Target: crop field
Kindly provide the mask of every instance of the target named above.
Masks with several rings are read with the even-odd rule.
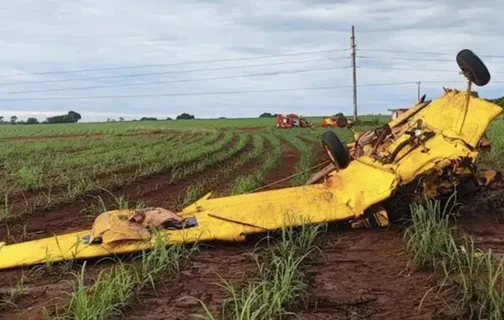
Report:
[[[376,230],[353,229],[343,230],[337,226],[307,226],[299,230],[284,229],[266,241],[263,235],[243,243],[165,247],[160,238],[154,250],[116,261],[112,257],[95,261],[49,262],[35,267],[0,271],[0,319],[275,319],[281,317],[287,319],[465,319],[472,318],[501,319],[504,306],[504,266],[491,261],[504,257],[504,193],[498,188],[468,201],[463,198],[455,230],[436,214],[438,207],[416,207],[412,223]],[[277,129],[274,118],[253,119],[196,120],[42,125],[0,125],[0,242],[13,243],[89,228],[97,215],[107,210],[156,206],[178,211],[211,190],[214,197],[253,192],[258,188],[273,189],[302,185],[328,159],[320,144],[320,135],[327,129]],[[487,133],[492,145],[491,151],[479,160],[479,167],[504,170],[504,119],[493,122]],[[387,117],[369,116],[354,129],[367,130],[383,121]],[[353,135],[349,130],[333,129],[343,140],[350,141]],[[455,244],[460,236],[464,245],[463,253]],[[307,118],[318,125],[321,118]]]

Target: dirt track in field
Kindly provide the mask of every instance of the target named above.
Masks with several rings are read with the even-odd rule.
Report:
[[[405,270],[407,259],[405,255],[401,229],[396,226],[385,230],[331,230],[319,238],[316,243],[323,253],[314,256],[314,261],[308,266],[307,273],[310,283],[311,299],[308,306],[294,311],[303,319],[450,319],[440,302],[429,296],[424,302],[424,306],[418,314],[418,306],[425,293],[436,284],[433,274],[419,271],[409,273]],[[249,255],[253,250],[255,241],[243,244],[229,245],[217,244],[194,255],[178,275],[168,277],[156,287],[157,296],[152,292],[143,293],[126,311],[127,319],[190,319],[192,314],[204,314],[201,306],[194,300],[181,300],[184,296],[202,299],[218,319],[221,305],[226,296],[225,290],[217,285],[220,281],[219,276],[238,285],[255,274],[255,263]],[[67,280],[73,280],[73,275],[56,270],[53,274],[41,274],[35,276],[26,269],[0,271],[0,299],[5,298],[24,273],[27,277],[24,294],[15,300],[17,308],[7,304],[0,305],[0,319],[43,319],[39,309],[46,305],[52,312],[56,303],[61,307],[68,299],[67,293],[71,288]],[[462,211],[464,215],[459,221],[477,240],[479,245],[504,253],[504,205],[499,200],[504,193],[500,190],[480,197],[493,197],[486,201],[470,202]],[[94,218],[78,212],[88,207],[89,203],[79,203],[36,214],[9,227],[17,238],[26,231],[28,237],[40,237],[51,232],[67,232],[91,225]],[[167,174],[158,175],[122,189],[123,193],[133,200],[146,200],[149,205],[172,207],[178,201],[175,195],[179,195],[198,178],[215,176],[221,168],[217,165],[206,169],[203,173],[183,179],[171,185]],[[283,142],[280,166],[268,174],[266,184],[275,181],[292,174],[299,155],[291,145]],[[103,263],[87,267],[89,281],[110,264]],[[250,162],[229,176],[233,179],[254,169]],[[228,161],[233,161],[251,149],[250,143],[241,152]],[[7,239],[6,231],[4,227],[0,230],[0,242]],[[228,182],[222,182],[210,188],[228,187]],[[319,162],[326,159],[324,152],[319,152]],[[67,270],[79,271],[79,264]],[[289,186],[287,182],[270,188]]]

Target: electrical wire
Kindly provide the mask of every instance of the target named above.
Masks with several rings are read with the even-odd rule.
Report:
[[[154,72],[119,75],[98,76],[94,77],[61,79],[51,80],[24,81],[12,83],[13,82],[1,83],[0,82],[0,86],[10,86],[24,84],[53,83],[56,83],[78,81],[87,81],[109,79],[114,79],[136,77],[158,75],[174,74],[199,72],[208,71],[230,70],[235,69],[250,68],[257,67],[274,66],[292,64],[296,64],[312,62],[328,61],[335,60],[330,58],[324,58],[322,59],[316,59],[296,61],[287,61],[274,63],[260,64],[248,65],[230,66],[214,68],[205,68],[185,70],[174,70]]]
[[[357,51],[361,51],[382,52],[398,53],[411,54],[416,54],[437,55],[454,55],[453,53],[441,52],[436,52],[416,51],[405,51],[399,50],[379,49],[375,49],[367,48],[361,49],[363,48],[358,48]],[[504,58],[504,56],[500,55],[477,54],[481,57],[496,58]]]
[[[326,50],[309,51],[280,54],[267,55],[251,57],[244,57],[225,59],[204,60],[194,61],[188,61],[175,63],[153,64],[134,65],[114,67],[96,68],[69,70],[61,70],[49,71],[30,73],[30,75],[43,75],[64,74],[79,73],[105,71],[113,71],[131,69],[147,68],[158,67],[177,66],[193,64],[205,64],[210,63],[231,62],[266,59],[270,58],[294,56],[325,53],[349,51],[351,49],[332,49]],[[1,78],[5,78],[15,76],[22,76],[26,74],[3,74]]]
[[[122,95],[112,95],[90,96],[57,97],[45,97],[23,98],[0,98],[0,101],[8,102],[21,101],[33,101],[56,100],[78,100],[101,99],[140,98],[163,97],[191,96],[214,95],[236,94],[255,93],[281,92],[294,91],[321,90],[347,88],[351,88],[354,86],[348,85],[342,86],[334,86],[312,87],[290,88],[273,89],[253,90],[222,91],[196,92],[173,93],[159,94],[144,94]],[[395,82],[393,83],[379,83],[358,85],[358,87],[369,87],[388,86],[412,84],[416,84],[416,82]]]
[[[262,73],[225,76],[198,78],[182,79],[172,80],[165,80],[145,82],[135,83],[114,84],[77,87],[31,90],[15,91],[0,93],[5,94],[13,95],[17,94],[36,93],[54,92],[71,91],[95,89],[124,87],[135,86],[153,85],[171,83],[177,83],[199,81],[217,80],[226,79],[242,78],[266,76],[272,76],[286,74],[292,74],[310,72],[325,71],[329,70],[351,68],[351,66],[344,66],[340,67],[331,67],[316,69],[295,70],[287,71],[281,71]]]
[[[437,69],[417,68],[407,68],[399,67],[379,66],[369,66],[365,65],[363,66],[357,66],[357,68],[372,69],[377,69],[396,70],[402,70],[421,71],[426,71],[443,72],[447,72],[458,73],[460,72],[452,70],[444,69]]]
[[[397,57],[387,57],[381,56],[383,57],[375,56],[361,56],[357,55],[356,57],[358,58],[365,59],[369,59],[396,60],[416,61],[423,61],[442,62],[455,62],[454,60],[448,59],[425,59],[417,58]]]

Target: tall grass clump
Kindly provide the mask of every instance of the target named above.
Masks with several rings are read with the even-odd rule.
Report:
[[[182,264],[198,247],[187,248],[182,245],[175,245],[167,246],[162,234],[155,231],[153,235],[154,246],[150,252],[143,251],[132,264],[126,264],[118,260],[116,266],[101,271],[93,285],[87,285],[85,279],[85,262],[80,272],[76,276],[76,280],[73,284],[72,292],[65,319],[85,320],[98,319],[110,319],[121,316],[124,308],[146,285],[150,285],[155,290],[155,283],[163,273],[178,273]]]
[[[411,205],[411,224],[407,229],[405,235],[407,242],[407,247],[412,262],[424,268],[440,271],[444,277],[443,285],[455,286],[460,294],[455,308],[464,310],[471,318],[495,320],[504,318],[504,266],[502,258],[498,260],[491,250],[484,251],[475,247],[473,239],[450,224],[449,216],[446,209],[442,210],[439,201],[428,202],[424,205]]]
[[[134,279],[129,269],[124,264],[119,264],[111,269],[102,271],[97,278],[94,284],[90,286],[86,285],[84,277],[85,271],[85,262],[81,271],[77,276],[77,280],[74,284],[68,311],[68,318],[77,320],[100,319],[109,319],[113,317],[121,315],[121,310],[133,295],[135,286]]]
[[[318,248],[313,243],[322,228],[318,225],[305,225],[298,229],[286,226],[281,229],[279,239],[273,240],[268,239],[268,246],[262,254],[253,253],[258,269],[258,275],[241,288],[237,288],[224,279],[221,285],[228,291],[228,298],[222,303],[222,319],[259,320],[273,319],[290,314],[287,309],[303,302],[307,302],[308,295],[307,291],[308,285],[305,279],[304,266],[312,253]],[[205,315],[199,317],[209,319],[215,319],[204,303],[200,301],[205,310]]]

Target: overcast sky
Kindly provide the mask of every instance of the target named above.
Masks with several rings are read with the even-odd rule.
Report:
[[[422,81],[421,90],[431,99],[442,93],[442,85],[464,89],[465,84],[455,62],[456,53],[463,48],[471,49],[485,61],[492,75],[491,84],[478,90],[481,96],[490,98],[504,95],[504,53],[502,49],[504,27],[501,23],[504,1],[398,0],[325,1],[321,0],[224,0],[220,1],[174,0],[2,0],[0,7],[0,114],[7,118],[14,114],[22,119],[32,115],[40,119],[72,110],[80,112],[85,122],[122,117],[129,119],[151,116],[160,118],[173,117],[183,112],[194,114],[197,118],[214,117],[255,117],[264,112],[280,113],[295,112],[305,115],[327,115],[339,112],[352,113],[352,71],[350,67],[350,32],[352,23],[356,28],[357,56],[358,105],[360,113],[386,113],[387,108],[407,106],[415,102],[417,95],[416,81]],[[367,86],[382,83],[393,84],[385,86]]]

